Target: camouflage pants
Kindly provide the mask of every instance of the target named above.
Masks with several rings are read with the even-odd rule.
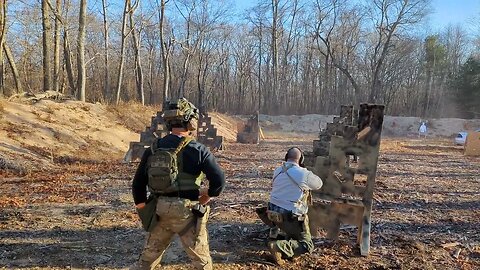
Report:
[[[170,244],[174,236],[178,234],[184,249],[191,260],[193,265],[197,269],[212,269],[212,262],[209,250],[208,239],[208,234],[206,226],[208,218],[211,209],[207,206],[207,211],[202,218],[196,218],[190,209],[198,202],[186,199],[162,197],[159,197],[157,205],[157,213],[160,219],[155,228],[148,234],[145,247],[138,261],[129,269],[154,269],[160,262],[165,251]]]
[[[303,221],[298,221],[297,219],[293,219],[289,216],[285,215],[285,217],[281,223],[273,223],[275,225],[279,227],[282,231],[286,233],[288,239],[282,240],[275,240],[276,244],[282,252],[285,258],[291,258],[308,252],[312,252],[314,248],[309,226],[308,219],[307,215]],[[260,211],[256,211],[262,220],[268,220],[268,217],[266,216],[266,212]],[[267,223],[267,225],[273,225],[271,221],[270,224]]]

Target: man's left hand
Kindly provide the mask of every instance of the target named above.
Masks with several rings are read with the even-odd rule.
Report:
[[[210,198],[208,194],[208,190],[207,188],[203,188],[201,189],[200,190],[199,199],[199,203],[202,205],[206,205],[210,200]]]
[[[137,209],[141,209],[145,207],[147,205],[144,203],[138,203],[140,204],[136,204],[135,206]]]

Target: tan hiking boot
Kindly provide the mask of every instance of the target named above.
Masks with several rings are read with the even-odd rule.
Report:
[[[285,260],[282,259],[282,253],[280,249],[278,247],[275,241],[270,241],[268,244],[268,248],[269,250],[272,255],[274,261],[280,266],[284,265],[285,264]]]

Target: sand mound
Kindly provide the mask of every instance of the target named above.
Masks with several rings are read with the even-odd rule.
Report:
[[[150,108],[133,104],[124,104],[115,107],[74,101],[67,101],[60,103],[49,100],[41,100],[32,105],[12,102],[2,101],[0,105],[0,153],[5,161],[11,164],[13,160],[28,170],[33,169],[49,168],[53,163],[87,159],[91,160],[120,159],[127,150],[130,141],[138,140],[137,132],[150,121],[150,115],[154,113]]]
[[[282,115],[278,116],[260,115],[260,124],[263,129],[267,131],[302,132],[313,133],[318,133],[321,128],[325,128],[326,124],[333,121],[333,115],[319,115],[311,114],[309,115],[298,116],[294,115],[288,116]],[[456,135],[459,131],[466,130],[472,130],[480,128],[480,119],[470,119],[470,120],[455,118],[444,118],[440,119],[427,119],[428,135],[435,137],[451,137]],[[416,136],[420,125],[425,119],[414,117],[385,116],[383,126],[383,136],[405,137]]]
[[[208,113],[212,118],[212,123],[217,130],[217,134],[220,136],[223,136],[226,141],[230,142],[234,142],[236,141],[237,131],[237,123],[241,122],[243,121],[239,118],[234,116],[231,116],[214,112],[210,112]]]
[[[130,141],[139,141],[140,137],[139,133],[151,124],[151,117],[157,114],[158,108],[143,106],[137,103],[127,103],[117,106],[87,103],[69,100],[58,102],[47,99],[42,99],[34,103],[18,100],[16,102],[0,100],[0,169],[20,173],[27,173],[32,170],[41,170],[52,169],[56,163],[69,163],[82,160],[96,161],[109,160],[121,160],[128,149]],[[212,117],[212,122],[218,130],[218,135],[224,136],[225,140],[229,142],[235,142],[238,118],[218,113],[209,113]]]
[[[0,170],[7,170],[22,173],[32,170],[40,170],[52,168],[57,163],[69,163],[81,160],[97,161],[108,160],[120,160],[128,149],[130,141],[139,141],[139,133],[151,124],[151,117],[157,114],[158,108],[140,105],[136,103],[127,103],[115,106],[87,103],[69,100],[60,102],[44,99],[33,104],[29,104],[0,100]],[[276,116],[260,115],[260,125],[264,131],[284,137],[286,132],[302,134],[308,133],[315,134],[329,122],[333,122],[333,115],[311,115]],[[468,120],[452,118],[445,119],[428,119],[429,135],[439,137],[452,137],[459,131],[480,128],[480,119]],[[384,128],[383,132],[385,136],[415,136],[419,125],[422,119],[414,117],[394,117],[386,116],[384,120]],[[224,137],[227,142],[236,142],[237,123],[247,120],[251,116],[231,116],[211,111],[212,122],[217,130],[217,134]]]

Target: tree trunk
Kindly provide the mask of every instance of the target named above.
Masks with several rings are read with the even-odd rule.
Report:
[[[135,27],[133,18],[133,14],[140,1],[141,0],[137,0],[135,7],[132,7],[131,2],[129,2],[129,15],[130,31],[132,32],[134,56],[135,60],[135,67],[136,83],[137,93],[142,104],[145,105],[144,82],[142,65],[140,51],[140,41],[135,30]],[[140,29],[139,32],[140,34]]]
[[[4,82],[4,63],[3,48],[5,43],[6,37],[6,17],[7,13],[6,0],[0,0],[0,97],[6,95],[5,91]]]
[[[170,45],[170,41],[168,45],[166,44],[164,33],[165,7],[165,0],[161,0],[161,3],[159,15],[159,25],[161,49],[162,56],[163,62],[163,81],[162,100],[163,104],[168,98],[170,93],[169,92],[170,72],[169,67],[170,49],[171,43]]]
[[[54,62],[53,81],[54,91],[59,91],[59,86],[60,64],[60,18],[57,16],[55,16],[54,35]],[[59,15],[61,14],[61,0],[56,0],[56,14]]]
[[[80,0],[79,22],[77,46],[77,70],[78,74],[77,81],[77,87],[80,100],[86,102],[86,95],[85,91],[86,83],[86,78],[85,55],[85,24],[86,10],[87,0]]]
[[[121,42],[120,55],[119,66],[117,75],[116,96],[116,104],[118,105],[120,101],[120,97],[122,84],[123,74],[124,63],[125,53],[125,42],[127,34],[126,31],[126,24],[128,9],[129,4],[130,6],[130,0],[125,0],[125,4],[124,9],[122,21]]]
[[[188,71],[190,58],[194,53],[196,48],[192,48],[191,43],[191,37],[192,39],[191,30],[192,26],[193,28],[192,16],[192,12],[195,8],[195,6],[193,6],[189,13],[187,17],[185,17],[186,23],[186,33],[184,45],[181,45],[185,56],[183,63],[182,74],[180,80],[179,90],[178,97],[184,97],[185,93],[185,85],[187,78]],[[197,37],[197,41],[198,39],[200,37]]]
[[[74,79],[72,63],[71,51],[70,48],[68,31],[66,26],[63,27],[65,27],[64,31],[63,42],[63,46],[64,56],[65,66],[67,73],[68,80],[70,89],[70,94],[74,97],[77,91]]]
[[[198,101],[198,107],[201,113],[203,112],[207,112],[207,107],[208,101],[207,103],[205,99],[206,95],[206,82],[210,65],[210,55],[205,45],[199,53],[198,61],[197,78]]]
[[[263,112],[262,107],[262,92],[263,94],[262,87],[262,73],[261,68],[262,70],[262,59],[263,53],[262,51],[263,37],[262,33],[263,29],[261,21],[260,23],[259,34],[259,38],[258,55],[259,53],[258,60],[258,108],[258,112],[261,113]],[[263,98],[264,101],[267,98]]]
[[[155,103],[155,94],[153,84],[154,76],[154,72],[153,63],[155,59],[154,48],[155,47],[151,47],[149,50],[148,57],[148,78],[147,83],[149,91],[149,104],[151,104],[151,105]]]
[[[190,56],[190,52],[187,52],[187,54],[185,57],[183,64],[183,70],[179,88],[179,97],[184,97],[185,93],[185,85],[187,78],[188,69]]]
[[[23,91],[22,83],[20,79],[19,73],[13,58],[13,56],[10,49],[8,45],[4,42],[3,46],[4,46],[5,53],[7,57],[8,61],[12,71],[16,87],[16,92],[18,93],[22,93]]]
[[[204,91],[204,86],[201,81],[202,76],[201,75],[201,65],[199,65],[197,76],[197,80],[198,98],[198,106],[200,113],[206,112],[204,106],[203,107]]]
[[[42,0],[42,26],[43,30],[42,34],[43,56],[43,91],[52,90],[51,79],[51,67],[50,63],[51,55],[50,56],[51,50],[51,25],[49,15],[49,0]]]
[[[107,16],[107,0],[102,0],[103,15],[104,39],[104,66],[105,64],[104,71],[104,85],[103,96],[105,100],[108,100],[109,98],[110,87],[109,82],[110,81],[109,74],[109,38]]]
[[[278,20],[278,0],[272,0],[272,11],[273,15],[272,28],[272,74],[273,78],[272,83],[272,101],[274,105],[273,112],[276,113],[278,112],[278,102],[277,98],[278,84],[278,32],[277,28]]]

